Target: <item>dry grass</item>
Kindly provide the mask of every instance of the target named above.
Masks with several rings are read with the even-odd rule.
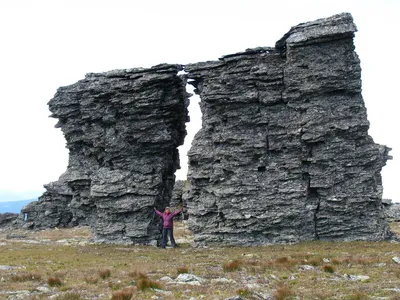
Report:
[[[128,300],[132,299],[133,295],[133,289],[126,289],[126,290],[114,292],[112,295],[111,299],[114,300]]]
[[[189,273],[189,269],[186,267],[181,267],[177,268],[177,273],[178,275],[181,274]]]
[[[241,266],[241,262],[238,260],[234,260],[228,263],[223,264],[223,268],[224,272],[232,272],[237,271],[239,270]]]
[[[237,291],[237,295],[238,295],[244,298],[251,297],[252,293],[251,290],[250,290],[247,288],[242,288],[244,289],[240,289]]]
[[[287,299],[295,295],[293,291],[285,285],[282,285],[281,287],[280,285],[274,294],[274,297],[278,300],[282,300]]]
[[[136,285],[137,285],[138,290],[143,291],[150,289],[162,289],[161,285],[157,282],[149,279],[150,278],[141,278],[143,279],[139,279],[139,280]]]
[[[29,273],[27,273],[25,274],[12,275],[11,277],[11,280],[16,282],[33,281],[40,281],[41,279],[41,275],[37,274]]]
[[[90,238],[90,232],[84,228],[73,230],[51,230],[40,232],[22,232],[29,237],[19,240],[5,238],[6,234],[0,233],[0,265],[14,267],[10,269],[0,269],[0,299],[7,299],[8,295],[17,291],[35,291],[35,295],[28,299],[47,299],[52,295],[59,300],[90,299],[150,299],[155,296],[168,300],[173,299],[223,299],[239,295],[247,299],[253,299],[259,293],[276,297],[276,299],[370,299],[374,298],[399,299],[400,293],[396,291],[400,285],[400,265],[395,263],[392,258],[400,255],[400,244],[388,242],[311,242],[292,245],[278,245],[258,247],[222,247],[192,248],[187,244],[182,244],[180,248],[162,250],[158,248],[142,246],[121,246],[80,243]],[[168,276],[174,279],[181,273],[189,272],[207,280],[199,286],[178,284],[161,281],[163,277]],[[181,222],[176,222],[176,236],[183,236],[190,232],[183,228]],[[344,274],[369,276],[369,280],[361,281],[349,280]],[[36,288],[50,286],[51,292],[38,292]],[[314,266],[305,270],[304,265]],[[217,279],[224,279],[226,283],[222,281],[213,282]],[[59,284],[47,282],[51,279]],[[56,242],[63,239],[70,242]],[[399,227],[396,222],[394,231]],[[75,238],[74,231],[79,237]]]
[[[97,284],[99,281],[100,280],[96,277],[90,276],[85,276],[84,279],[85,282],[89,284]]]
[[[109,269],[105,269],[103,270],[99,270],[98,273],[99,277],[104,280],[105,279],[109,278],[111,275],[111,271]]]
[[[143,279],[147,279],[148,277],[147,275],[141,272],[133,271],[135,272],[129,272],[128,275],[134,279],[137,280]]]
[[[334,267],[330,265],[325,265],[322,267],[323,271],[324,271],[328,273],[334,273],[335,271]]]
[[[82,299],[80,295],[78,294],[80,293],[66,293],[56,297],[56,300],[78,300]]]
[[[60,278],[56,277],[49,277],[47,280],[47,284],[51,287],[60,287],[62,284],[62,280]]]

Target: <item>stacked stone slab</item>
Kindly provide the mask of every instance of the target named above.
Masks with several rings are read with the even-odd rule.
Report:
[[[188,197],[189,223],[198,244],[223,244],[252,245],[276,243],[289,243],[310,240],[379,240],[390,236],[382,206],[382,184],[380,172],[388,157],[389,148],[376,144],[368,134],[369,123],[361,93],[361,72],[359,59],[354,50],[353,39],[356,28],[350,14],[346,13],[302,24],[292,28],[273,48],[258,48],[223,57],[218,61],[192,64],[185,66],[189,80],[201,98],[201,107],[203,115],[203,126],[194,139],[189,155],[189,172],[188,177],[191,187]]]
[[[86,78],[72,85],[60,88],[49,104],[53,117],[59,120],[56,126],[62,128],[69,151],[69,162],[67,170],[58,180],[45,186],[46,191],[37,203],[32,203],[23,209],[18,222],[26,227],[37,228],[62,227],[80,225],[92,225],[97,239],[115,243],[137,243],[146,244],[153,243],[159,236],[160,219],[154,215],[153,206],[162,209],[169,204],[175,177],[174,173],[179,166],[178,146],[182,145],[186,134],[185,123],[188,118],[188,95],[185,88],[186,80],[176,74],[183,68],[177,65],[160,65],[149,69],[118,70],[97,74],[88,74]]]

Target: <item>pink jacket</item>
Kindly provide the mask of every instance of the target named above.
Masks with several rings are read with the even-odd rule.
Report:
[[[168,213],[170,214],[163,213],[157,210],[155,210],[156,214],[163,218],[163,227],[166,228],[173,228],[173,218],[177,215],[183,211],[181,210],[176,211],[173,213]]]

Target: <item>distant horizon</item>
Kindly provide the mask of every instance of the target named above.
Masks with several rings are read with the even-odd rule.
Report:
[[[12,202],[30,200],[36,200],[42,195],[44,191],[34,191],[14,192],[10,192],[0,191],[0,202]]]

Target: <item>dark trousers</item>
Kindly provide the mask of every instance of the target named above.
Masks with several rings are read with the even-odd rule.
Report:
[[[163,228],[162,235],[162,242],[161,246],[164,247],[166,247],[168,240],[168,235],[171,243],[171,246],[175,247],[176,245],[176,243],[174,239],[173,232],[173,228]]]

